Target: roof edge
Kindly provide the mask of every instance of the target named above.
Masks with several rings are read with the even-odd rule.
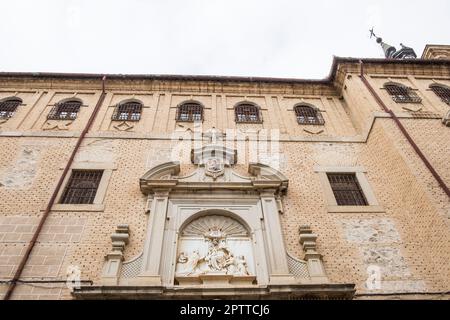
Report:
[[[329,84],[335,80],[338,65],[346,63],[359,63],[359,62],[375,64],[408,64],[431,65],[450,65],[450,59],[411,59],[403,60],[379,58],[365,58],[343,57],[333,56],[333,59],[330,72],[327,78],[321,79],[282,78],[270,77],[256,77],[234,76],[200,75],[184,75],[162,74],[116,74],[82,73],[64,73],[42,72],[0,72],[0,78],[5,77],[11,77],[58,78],[89,79],[101,78],[105,76],[109,79],[152,80],[198,81],[240,82],[269,83],[299,83],[322,84]]]

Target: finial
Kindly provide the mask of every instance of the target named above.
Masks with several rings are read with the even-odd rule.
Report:
[[[401,48],[402,49],[398,50],[394,47],[388,44],[384,43],[382,38],[377,36],[374,32],[374,28],[372,27],[373,28],[369,30],[370,32],[370,38],[375,37],[378,44],[380,44],[384,52],[386,58],[391,59],[412,59],[417,58],[417,56],[414,51],[413,49],[403,45],[402,43],[400,44]]]
[[[374,27],[371,27],[373,28],[369,30],[370,32],[370,38],[374,37],[376,38],[376,42],[380,44],[383,41],[381,37],[377,37],[375,33],[374,32]]]

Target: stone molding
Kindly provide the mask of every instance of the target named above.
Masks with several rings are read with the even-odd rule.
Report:
[[[314,171],[318,174],[323,190],[329,213],[349,213],[380,212],[385,212],[384,208],[379,203],[374,193],[366,176],[367,171],[364,167],[358,166],[337,166],[333,167],[315,166]],[[335,198],[334,194],[327,176],[327,173],[355,173],[356,177],[366,199],[369,204],[366,206],[339,206]]]
[[[304,225],[299,227],[300,242],[305,252],[305,256],[304,258],[307,263],[310,279],[315,283],[328,283],[329,281],[327,276],[326,276],[321,254],[316,251],[317,247],[316,242],[318,236],[312,232],[311,226]]]
[[[129,226],[124,224],[118,225],[115,231],[111,236],[112,248],[111,252],[105,256],[105,262],[101,278],[101,283],[104,285],[117,285],[119,281],[120,276],[124,258],[123,253],[127,244],[129,243]]]
[[[266,165],[258,163],[249,163],[248,172],[253,176],[249,177],[243,177],[237,174],[230,168],[225,168],[226,173],[226,177],[225,181],[214,181],[213,187],[210,181],[203,181],[200,177],[205,174],[200,167],[192,174],[183,177],[179,177],[180,169],[180,162],[168,162],[157,166],[148,171],[140,180],[141,191],[146,194],[150,194],[159,189],[166,189],[172,191],[190,191],[210,189],[219,190],[251,190],[257,192],[261,190],[273,189],[274,193],[281,194],[286,192],[288,185],[288,179],[278,171]]]
[[[207,298],[214,299],[224,299],[269,300],[285,299],[306,300],[314,299],[331,300],[348,300],[352,299],[355,293],[355,288],[354,284],[294,284],[290,285],[275,285],[244,287],[232,287],[219,289],[204,287],[192,287],[168,288],[161,286],[83,286],[79,288],[75,288],[72,294],[76,299],[203,299]]]

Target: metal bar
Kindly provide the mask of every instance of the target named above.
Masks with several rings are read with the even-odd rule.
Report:
[[[177,110],[177,121],[187,121],[185,122],[202,121],[203,119],[203,108],[204,107],[199,104],[193,103],[187,103],[180,105]]]
[[[450,105],[450,90],[449,88],[438,85],[431,85],[430,88],[442,101],[449,105]]]
[[[250,104],[241,104],[235,107],[235,118],[236,122],[244,122],[242,123],[249,122],[261,122],[259,110],[257,106]]]
[[[22,100],[18,98],[11,98],[4,101],[0,102],[0,119],[7,119],[12,117],[20,104],[22,104]]]
[[[295,106],[294,110],[296,114],[297,120],[299,124],[310,125],[322,125],[324,124],[324,120],[320,112],[320,111],[309,106]]]

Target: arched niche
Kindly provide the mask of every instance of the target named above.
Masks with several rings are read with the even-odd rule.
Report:
[[[256,269],[252,237],[249,227],[237,217],[228,212],[213,210],[199,213],[184,223],[180,228],[175,267],[175,284],[206,284],[210,283],[249,284],[255,283],[256,277]]]

